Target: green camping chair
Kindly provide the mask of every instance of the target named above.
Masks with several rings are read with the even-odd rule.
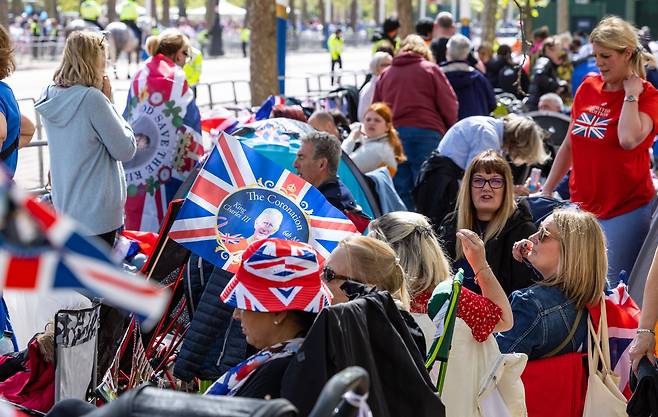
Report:
[[[448,281],[441,282],[434,290],[428,305],[428,314],[438,329],[432,345],[429,350],[425,365],[428,372],[430,372],[436,362],[440,361],[439,374],[437,382],[437,388],[439,395],[441,395],[443,387],[455,324],[457,313],[457,307],[462,288],[464,276],[464,271],[460,268],[453,278],[452,282]]]

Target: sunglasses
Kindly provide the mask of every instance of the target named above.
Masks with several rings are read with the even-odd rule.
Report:
[[[538,229],[537,234],[538,241],[543,243],[546,239],[551,238],[558,240],[558,238],[551,233],[542,225],[540,225]]]
[[[347,281],[351,281],[351,278],[343,275],[338,274],[329,267],[325,266],[323,269],[323,278],[326,283],[328,283],[334,280],[339,279]]]
[[[489,184],[492,189],[498,189],[503,188],[505,184],[505,180],[503,178],[495,177],[488,179],[488,180],[481,177],[474,177],[471,182],[472,187],[477,188],[484,188],[487,183]]]

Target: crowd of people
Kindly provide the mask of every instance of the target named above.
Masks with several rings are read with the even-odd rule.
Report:
[[[575,353],[591,354],[593,325],[592,312],[632,270],[650,227],[657,194],[652,175],[650,150],[658,132],[658,92],[648,78],[657,61],[636,29],[618,16],[603,18],[588,36],[551,36],[540,28],[524,68],[510,45],[475,45],[457,31],[451,14],[443,12],[433,22],[420,21],[416,33],[399,40],[399,22],[389,17],[374,40],[370,77],[361,89],[354,121],[339,113],[288,106],[275,107],[271,116],[306,122],[314,132],[301,136],[291,170],[316,189],[361,232],[342,239],[331,253],[323,254],[308,243],[273,237],[284,227],[280,210],[266,209],[257,217],[234,275],[195,256],[185,265],[186,274],[213,272],[195,292],[217,279],[223,312],[219,335],[206,335],[222,346],[241,346],[212,360],[214,376],[200,391],[205,395],[289,400],[306,416],[327,380],[348,365],[361,365],[371,376],[368,403],[375,415],[453,415],[497,410],[505,415],[525,416],[523,384],[538,386],[542,381],[519,378],[525,366]],[[181,30],[169,29],[146,40],[149,59],[139,67],[150,76],[136,81],[123,114],[114,107],[111,82],[105,73],[106,40],[99,32],[77,31],[68,36],[62,60],[36,104],[48,137],[52,204],[57,212],[69,215],[111,248],[130,220],[126,204],[158,194],[158,205],[173,200],[171,177],[188,174],[204,152],[194,144],[202,125],[183,68],[192,58],[190,40]],[[645,283],[643,310],[625,359],[635,372],[644,356],[655,364],[655,334],[658,317],[658,251]],[[20,113],[11,89],[0,80],[0,158],[11,172],[15,171],[18,151],[34,134],[34,124]],[[169,161],[143,183],[126,184],[155,169],[141,159],[156,147],[150,125],[162,131],[167,112],[174,115],[170,141],[178,141]],[[375,199],[382,215],[372,219],[337,173],[347,156]],[[571,115],[570,126],[553,159],[545,142],[550,135],[531,115],[537,111]],[[6,78],[15,69],[9,32],[0,27],[0,79]],[[495,115],[500,92],[524,98],[526,114]],[[89,415],[96,407],[68,400],[54,405],[49,416]],[[597,72],[588,74],[575,84],[574,65],[579,54],[595,61]],[[340,29],[329,40],[332,68],[342,66]],[[430,366],[446,335],[453,338],[441,371]],[[493,380],[503,401],[485,403],[481,382]],[[531,167],[548,171],[541,190],[527,178]],[[566,182],[571,205],[555,197],[559,184]],[[549,209],[538,216],[537,201],[549,202]],[[606,403],[583,405],[593,415]],[[4,311],[5,330],[11,330],[9,315]],[[140,101],[154,111],[140,113]],[[565,379],[565,389],[580,382]],[[130,223],[146,227],[145,219]],[[137,171],[137,159],[145,168]]]

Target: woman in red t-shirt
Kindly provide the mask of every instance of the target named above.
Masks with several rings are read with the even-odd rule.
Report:
[[[609,261],[608,280],[615,286],[623,269],[629,274],[649,228],[652,206],[656,191],[651,181],[649,151],[658,130],[658,91],[645,80],[645,64],[654,60],[653,56],[643,51],[633,25],[617,17],[608,17],[600,22],[590,35],[597,66],[602,74],[585,77],[574,98],[570,130],[557,155],[542,194],[551,195],[559,182],[571,167],[570,189],[572,201],[596,215],[606,236]]]

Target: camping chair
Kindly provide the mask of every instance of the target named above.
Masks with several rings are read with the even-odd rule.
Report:
[[[442,316],[441,311],[437,312],[433,320],[439,329],[443,329],[440,335],[436,337],[430,349],[425,363],[426,369],[430,372],[437,361],[439,361],[439,366],[437,384],[437,389],[440,396],[442,394],[453,332],[457,315],[457,307],[462,288],[464,276],[463,269],[460,268],[453,278],[451,290],[447,304],[447,308]]]
[[[55,402],[65,399],[74,398],[85,400],[89,392],[89,387],[95,385],[96,377],[97,353],[97,342],[100,312],[100,303],[96,301],[91,308],[76,310],[61,310],[56,313],[55,320]]]
[[[168,385],[175,388],[175,382],[168,369],[173,362],[177,350],[181,344],[189,323],[183,318],[186,307],[182,282],[182,274],[190,252],[168,237],[168,233],[184,200],[174,199],[170,203],[151,256],[144,265],[141,272],[147,277],[169,287],[172,291],[172,298],[160,322],[150,332],[142,332],[138,322],[133,318],[122,332],[123,336],[113,360],[97,389],[98,394],[108,401],[120,394],[119,387],[123,390],[130,389],[146,381],[160,378]]]

